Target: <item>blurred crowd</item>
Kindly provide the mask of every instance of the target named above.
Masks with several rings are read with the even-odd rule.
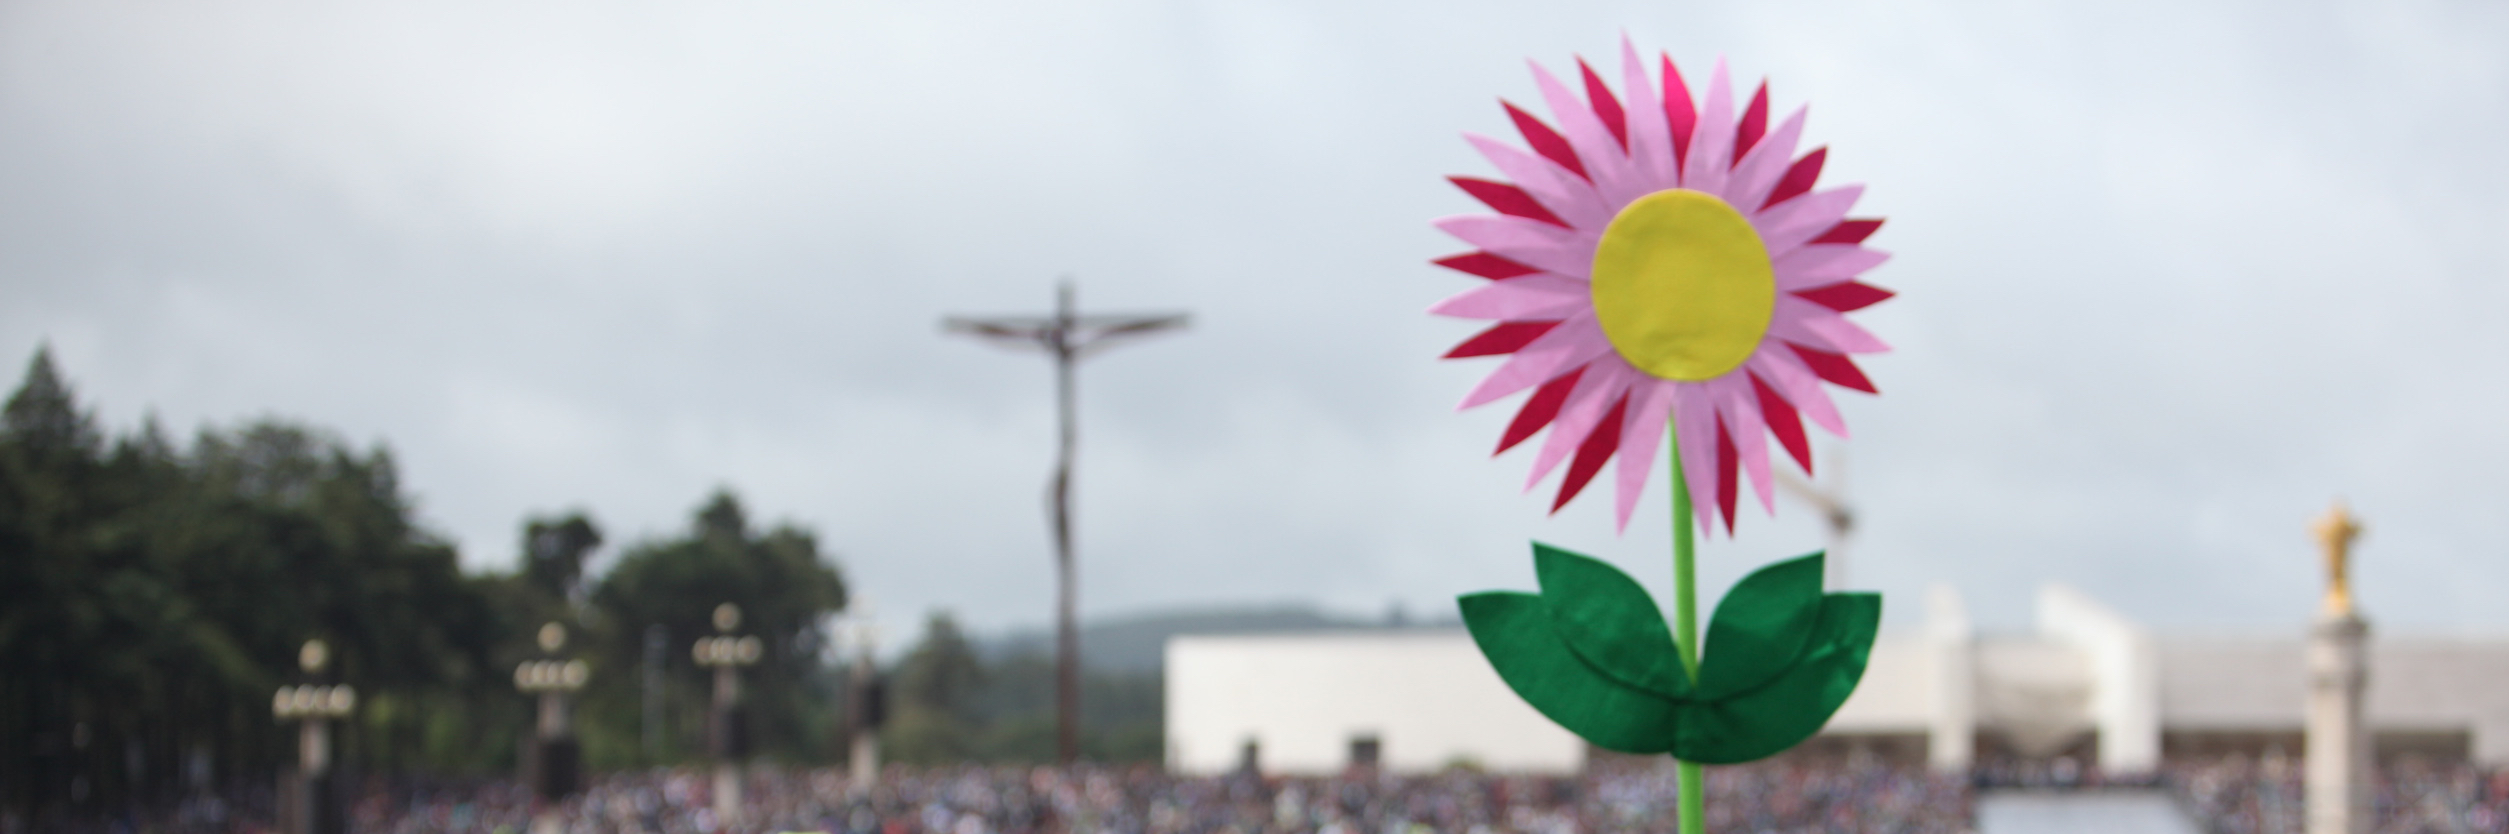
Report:
[[[2456,834],[2509,831],[2509,769],[2488,770],[2463,763],[2440,764],[2410,756],[2377,767],[2373,780],[2374,831],[2378,834]],[[2299,834],[2305,830],[2304,775],[2300,760],[2274,751],[2261,756],[2230,755],[2201,761],[2173,762],[2164,768],[2163,778],[2184,804],[2216,834]]]
[[[1147,767],[889,769],[875,785],[855,785],[837,771],[753,769],[743,781],[743,818],[730,825],[715,815],[711,773],[688,768],[610,774],[570,801],[536,810],[527,793],[507,785],[371,793],[355,806],[353,828],[361,834],[564,831],[570,834],[822,831],[834,834],[1027,834],[1031,832],[1117,832],[1121,834],[1507,834],[1631,834],[1671,829],[1676,787],[1673,767],[1653,765],[1602,767],[1575,778],[1489,775],[1468,770],[1409,776],[1360,771],[1332,778],[1178,777]],[[1768,832],[1960,832],[1968,829],[1969,792],[1964,782],[1876,764],[1854,766],[1768,763],[1709,770],[1709,824],[1713,830]]]
[[[1668,760],[1608,757],[1576,777],[1497,775],[1463,769],[1414,776],[1358,770],[1335,777],[1175,776],[1149,766],[890,768],[873,784],[855,784],[839,770],[752,767],[742,777],[739,819],[718,818],[711,769],[664,768],[604,774],[568,801],[544,805],[513,781],[366,785],[347,809],[354,834],[716,834],[720,832],[827,832],[831,834],[1458,834],[1633,834],[1673,830],[1677,775]],[[1996,788],[2082,789],[2165,787],[2211,834],[2300,834],[2304,829],[2303,773],[2297,757],[2233,755],[2171,762],[2160,773],[2119,780],[2070,761],[1983,764],[1964,779],[1873,759],[1793,757],[1706,770],[1708,830],[1721,832],[1949,834],[1973,830],[1976,792]],[[2509,831],[2509,772],[2407,758],[2378,767],[2374,780],[2375,831],[2381,834],[2455,834]],[[113,821],[87,830],[121,833],[267,831],[268,796],[187,801],[170,819]]]

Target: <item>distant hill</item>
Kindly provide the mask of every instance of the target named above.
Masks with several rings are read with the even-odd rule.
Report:
[[[1236,634],[1326,630],[1434,627],[1451,627],[1458,624],[1451,620],[1424,622],[1414,620],[1376,619],[1325,613],[1304,605],[1152,612],[1081,623],[1081,652],[1085,666],[1093,671],[1117,673],[1156,673],[1163,669],[1164,645],[1170,636],[1194,634]],[[1022,654],[1052,654],[1051,628],[1021,629],[982,643],[980,648],[991,660]]]

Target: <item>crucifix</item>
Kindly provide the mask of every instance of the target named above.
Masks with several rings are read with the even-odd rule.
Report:
[[[1048,316],[950,317],[944,319],[944,331],[980,337],[1009,348],[1045,352],[1055,363],[1060,450],[1047,490],[1058,585],[1057,606],[1057,737],[1059,761],[1070,763],[1078,757],[1079,654],[1075,619],[1076,579],[1071,516],[1071,476],[1076,444],[1075,362],[1127,340],[1185,327],[1188,317],[1181,313],[1079,315],[1072,285],[1067,281],[1058,286],[1056,310]]]

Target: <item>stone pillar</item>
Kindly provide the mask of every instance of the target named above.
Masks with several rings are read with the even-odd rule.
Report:
[[[1938,584],[1928,588],[1926,624],[1927,641],[1932,658],[1933,682],[1928,739],[1928,763],[1936,773],[1965,776],[1972,766],[1975,748],[1976,705],[1976,679],[1974,665],[1974,634],[1963,603],[1956,589],[1948,585]]]
[[[2364,703],[2368,673],[2367,624],[2354,609],[2348,583],[2349,546],[2361,529],[2339,503],[2312,527],[2325,552],[2329,582],[2320,617],[2312,631],[2308,647],[2309,681],[2305,751],[2305,794],[2308,834],[2369,834],[2372,821],[2370,773],[2371,737],[2365,719]]]
[[[2321,619],[2313,630],[2309,647],[2310,690],[2308,696],[2306,736],[2306,799],[2309,834],[2366,834],[2370,831],[2371,799],[2369,780],[2370,738],[2364,719],[2363,704],[2367,678],[2366,623],[2356,615]]]

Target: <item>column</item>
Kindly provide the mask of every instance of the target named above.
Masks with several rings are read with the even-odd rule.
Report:
[[[2371,739],[2363,712],[2368,670],[2367,624],[2354,609],[2348,585],[2349,546],[2361,529],[2338,503],[2312,527],[2324,551],[2329,581],[2320,616],[2312,630],[2308,645],[2309,683],[2305,745],[2305,796],[2308,834],[2368,834],[2372,819],[2370,784]]]

